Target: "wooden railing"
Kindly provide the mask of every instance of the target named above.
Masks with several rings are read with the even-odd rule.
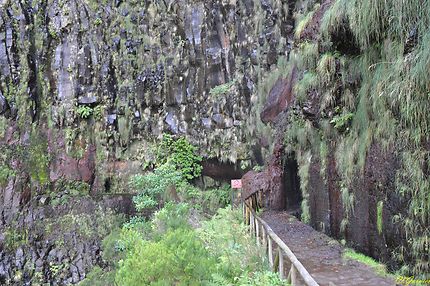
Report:
[[[261,206],[261,193],[254,194],[243,202],[243,213],[246,224],[250,225],[250,232],[256,238],[257,244],[262,245],[268,256],[269,263],[273,271],[278,272],[281,279],[285,279],[293,286],[300,285],[315,286],[319,286],[317,283],[304,267],[286,244],[277,236],[266,222],[256,215],[255,210],[258,210]],[[286,269],[289,269],[287,276],[286,274]]]

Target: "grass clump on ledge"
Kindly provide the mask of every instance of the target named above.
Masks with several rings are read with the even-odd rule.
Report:
[[[209,94],[213,96],[218,96],[223,95],[230,91],[232,88],[236,83],[236,81],[234,80],[227,83],[219,85],[213,88],[209,91]]]
[[[361,253],[355,252],[354,250],[350,249],[346,249],[343,254],[343,258],[345,259],[349,259],[357,261],[366,265],[369,266],[375,270],[375,272],[382,276],[387,276],[388,274],[385,265],[378,262],[376,260]]]

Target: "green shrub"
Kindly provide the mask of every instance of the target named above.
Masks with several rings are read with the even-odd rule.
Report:
[[[228,208],[219,210],[216,216],[206,222],[198,229],[193,229],[188,223],[190,205],[182,204],[167,203],[164,208],[155,213],[151,221],[147,221],[141,218],[134,218],[122,228],[121,232],[112,232],[103,242],[103,260],[110,262],[104,272],[97,268],[93,270],[85,281],[89,283],[97,281],[97,277],[107,285],[112,285],[112,270],[115,270],[115,285],[125,285],[129,286],[140,285],[251,285],[283,285],[276,274],[269,272],[267,262],[263,259],[264,253],[249,234],[246,227],[242,222],[241,211]]]
[[[185,182],[179,185],[178,191],[182,199],[192,204],[194,209],[201,210],[206,214],[213,215],[220,208],[226,207],[230,203],[231,197],[231,187],[227,184],[223,184],[221,187],[202,190]]]
[[[284,281],[280,279],[278,274],[270,271],[257,271],[259,272],[252,273],[250,274],[246,273],[240,276],[237,281],[235,285],[257,286],[267,285],[268,286],[282,286],[286,285]]]
[[[197,148],[189,143],[184,137],[175,140],[171,135],[165,134],[161,143],[158,149],[157,158],[158,164],[164,164],[169,160],[177,170],[180,171],[184,179],[190,180],[197,177],[201,175],[202,168],[201,164],[202,158],[196,154]]]
[[[145,175],[134,175],[129,182],[130,188],[140,193],[133,198],[137,210],[139,211],[150,208],[153,208],[159,205],[163,196],[169,188],[175,188],[182,180],[182,176],[180,172],[176,170],[173,164],[170,161],[157,168],[152,172]]]
[[[77,109],[76,111],[81,118],[86,119],[90,117],[93,113],[93,109],[90,107],[86,105],[80,105]]]
[[[334,117],[333,118],[333,119],[329,122],[333,124],[336,129],[341,130],[348,130],[347,124],[348,126],[352,120],[354,116],[354,114],[349,112],[350,113],[343,113]]]
[[[162,235],[168,231],[175,230],[181,228],[189,228],[188,220],[190,211],[189,205],[184,203],[177,204],[169,202],[160,210],[155,213],[152,220],[151,227],[153,237]]]
[[[189,229],[179,228],[179,229],[167,232],[160,241],[140,241],[137,245],[124,260],[120,262],[120,266],[116,276],[116,282],[120,285],[136,286],[147,285],[201,285],[210,279],[210,269],[214,268],[215,260],[211,258],[206,250],[204,245],[193,230]]]
[[[237,209],[226,208],[219,210],[217,214],[210,220],[203,223],[201,228],[198,231],[199,235],[204,242],[207,249],[211,255],[217,258],[216,272],[232,283],[233,283],[236,277],[240,277],[244,273],[252,273],[261,270],[267,270],[267,266],[263,261],[263,254],[261,250],[256,244],[254,240],[249,234],[245,225],[243,224],[241,211]]]
[[[99,266],[95,266],[87,275],[85,279],[78,283],[78,286],[116,286],[115,283],[115,271],[107,271],[103,269],[102,270]]]
[[[301,103],[305,102],[308,96],[308,93],[313,89],[317,88],[319,84],[319,79],[317,75],[313,72],[306,72],[303,76],[303,78],[297,82],[294,86],[294,91],[296,94],[297,100],[300,104]]]
[[[201,204],[204,209],[212,213],[217,211],[219,208],[223,208],[230,204],[231,198],[231,193],[232,191],[229,185],[225,184],[221,186],[222,187],[206,190],[202,192],[202,200]]]

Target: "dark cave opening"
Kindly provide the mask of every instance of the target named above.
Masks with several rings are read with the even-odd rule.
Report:
[[[111,189],[111,180],[110,178],[106,178],[104,182],[104,185],[105,193],[110,193]]]
[[[291,214],[299,218],[301,213],[301,204],[303,197],[300,188],[300,179],[298,175],[298,164],[294,156],[289,156],[284,162],[283,188],[284,196],[284,209]]]

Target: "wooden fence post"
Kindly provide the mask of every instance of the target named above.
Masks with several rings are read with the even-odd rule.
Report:
[[[273,251],[272,244],[272,240],[268,235],[268,252],[269,260],[269,264],[272,270],[273,270],[274,263],[273,258]]]
[[[266,233],[264,225],[263,224],[261,228],[262,232],[262,244],[265,250],[265,255],[267,252],[267,240]]]
[[[297,278],[297,273],[295,268],[293,264],[292,263],[291,270],[291,285],[294,286],[298,284],[296,284]]]
[[[280,246],[278,246],[279,265],[279,275],[281,279],[284,279],[284,262],[282,250]]]
[[[254,215],[251,213],[250,216],[250,227],[251,235],[254,235],[255,228],[254,224],[255,225]]]
[[[258,246],[260,245],[259,236],[260,236],[259,223],[257,219],[255,220],[256,228],[256,241]]]
[[[259,205],[258,198],[255,194],[246,200],[245,201],[245,218],[248,223],[249,220],[249,224],[251,235],[256,235],[257,245],[262,243],[268,256],[270,266],[273,272],[277,272],[281,279],[285,279],[286,274],[285,271],[285,259],[292,263],[286,282],[294,286],[298,285],[297,276],[301,277],[301,278],[307,286],[319,286],[317,282],[313,278],[300,262],[291,250],[273,231],[267,223],[256,215],[253,207]],[[273,247],[276,247],[276,253],[273,252]]]

